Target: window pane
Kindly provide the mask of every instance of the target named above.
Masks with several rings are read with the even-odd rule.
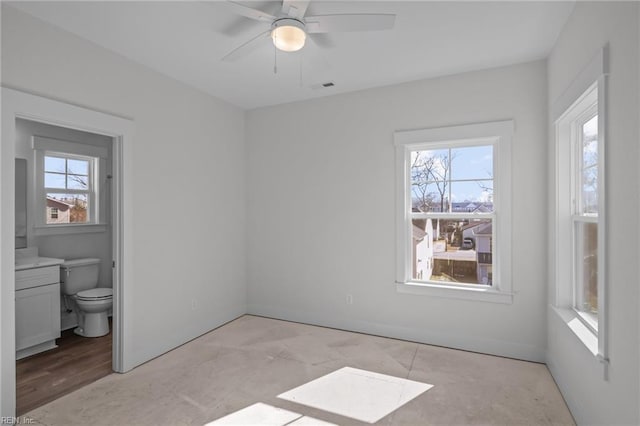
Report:
[[[427,281],[431,279],[433,267],[433,229],[431,220],[423,219],[414,219],[412,222],[412,249],[413,253],[412,270],[412,279]]]
[[[431,162],[432,162],[432,167],[430,171],[431,176],[431,180],[436,181],[445,181],[450,179],[450,150],[446,149],[442,150],[427,151]]]
[[[597,146],[598,138],[598,116],[596,115],[582,125],[583,158],[583,167],[588,167],[597,164],[598,154],[598,144]]]
[[[455,180],[466,179],[493,179],[493,145],[487,146],[479,146],[459,148],[452,150],[452,154],[451,179]]]
[[[417,182],[412,185],[412,206],[414,211],[433,212],[449,212],[448,185],[445,181],[439,182]]]
[[[412,153],[411,163],[412,181],[414,175],[422,180],[437,181],[445,181],[450,179],[449,168],[449,150],[447,149],[440,150],[416,151]]]
[[[598,225],[595,223],[575,222],[575,237],[576,241],[575,264],[575,284],[576,304],[575,308],[580,311],[592,314],[597,314],[598,308],[597,267],[597,233]]]
[[[411,183],[421,182],[425,182],[431,180],[430,172],[432,165],[432,161],[429,156],[427,151],[415,151],[411,153]]]
[[[65,189],[65,175],[57,173],[45,173],[45,181],[44,185],[48,188],[56,188]]]
[[[84,190],[88,189],[88,176],[78,175],[71,175],[71,174],[67,176],[67,189],[79,189]]]
[[[452,209],[453,212],[489,212],[493,211],[493,181],[489,180],[477,181],[451,182],[451,196],[453,200]]]
[[[89,160],[68,159],[56,157],[45,156],[45,187],[51,188],[70,189],[76,189],[85,190],[89,188]]]
[[[52,172],[65,173],[66,171],[65,159],[57,157],[45,156],[44,159],[44,166],[46,172]]]
[[[86,160],[68,159],[67,166],[67,173],[71,174],[80,175],[88,175],[89,167],[89,162]]]
[[[597,144],[597,135],[594,137],[589,137],[589,139],[586,139],[586,134],[583,138],[583,155],[582,164],[583,168],[589,167],[597,164],[598,157]]]
[[[88,200],[86,195],[82,194],[50,193],[46,193],[46,210],[45,215],[47,224],[78,223],[88,223]],[[53,214],[54,210],[58,214]]]
[[[412,181],[411,188],[412,203],[412,207],[414,211],[430,211],[430,207],[435,200],[434,193],[433,194],[434,189],[433,185],[429,185],[427,181]]]
[[[597,214],[598,210],[598,196],[597,192],[598,182],[598,171],[597,167],[598,159],[598,116],[596,115],[582,125],[582,146],[580,154],[581,158],[580,174],[577,179],[580,179],[579,188],[581,192],[580,197],[581,200],[578,214]]]
[[[492,285],[492,220],[481,220],[471,221],[467,219],[413,219],[412,224],[412,279],[423,281],[440,281]]]
[[[582,213],[597,214],[598,212],[597,176],[597,166],[593,166],[583,170],[582,176]]]
[[[414,210],[434,212],[459,212],[477,211],[488,212],[493,211],[493,146],[488,145],[452,149],[430,150],[412,152],[411,160],[411,174],[412,206]],[[468,206],[471,202],[476,204]]]

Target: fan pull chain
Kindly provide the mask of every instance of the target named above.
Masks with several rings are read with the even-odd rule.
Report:
[[[274,43],[274,74],[277,74],[277,49]],[[277,38],[277,35],[276,36]]]
[[[302,53],[301,52],[299,59],[299,83],[301,89],[303,86],[303,58],[304,54]]]

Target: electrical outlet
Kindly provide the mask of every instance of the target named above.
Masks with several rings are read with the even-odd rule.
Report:
[[[192,310],[196,310],[198,306],[197,305],[197,299],[192,299],[191,304],[191,306]]]
[[[348,305],[352,305],[353,303],[353,295],[351,294],[347,294],[346,297],[346,302]]]

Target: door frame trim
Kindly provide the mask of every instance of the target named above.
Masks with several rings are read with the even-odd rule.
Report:
[[[133,190],[132,184],[133,172],[132,164],[135,123],[130,119],[2,86],[1,91],[2,108],[0,112],[1,116],[0,176],[2,180],[0,187],[0,268],[0,416],[15,416],[16,403],[15,356],[15,276],[14,272],[15,252],[14,242],[15,226],[15,165],[16,117],[34,121],[108,136],[113,139],[112,235],[114,268],[113,275],[114,304],[113,309],[113,352],[112,363],[114,371],[123,373],[133,368],[131,320],[132,316],[131,289],[133,270],[132,248]]]

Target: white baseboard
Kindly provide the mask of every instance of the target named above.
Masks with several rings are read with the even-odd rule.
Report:
[[[177,337],[169,336],[168,337],[173,337],[172,341],[168,339],[160,342],[154,342],[158,346],[142,345],[138,352],[132,354],[131,369],[151,360],[168,352],[213,330],[246,314],[247,312],[247,306],[243,304],[231,307],[217,312],[210,317],[208,322],[186,335]]]
[[[328,316],[314,312],[293,311],[264,305],[250,304],[247,308],[247,314],[297,322],[380,336],[457,349],[541,363],[546,363],[546,349],[529,345],[502,340],[488,339],[476,336],[446,334],[422,328],[412,328],[394,325],[334,316]]]
[[[55,340],[49,340],[51,341],[44,342],[40,344],[23,349],[16,352],[16,361],[39,353],[49,350],[57,348]]]

